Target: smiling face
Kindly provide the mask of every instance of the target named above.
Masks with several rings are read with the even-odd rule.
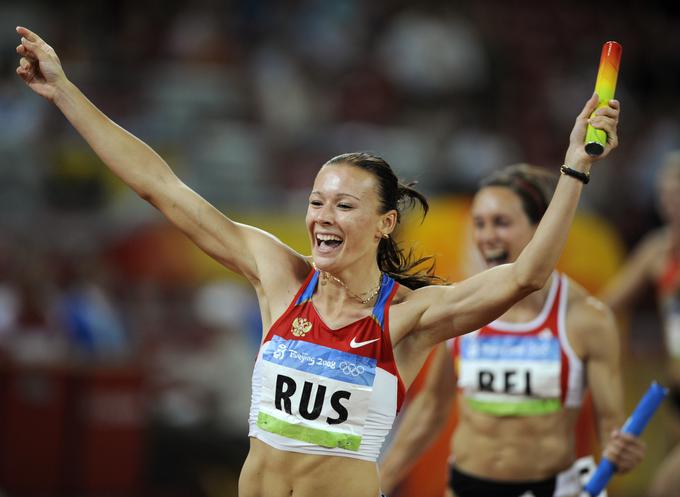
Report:
[[[489,186],[481,189],[474,197],[472,208],[473,232],[475,242],[478,249],[488,267],[515,261],[523,249],[531,239],[537,226],[532,225],[523,207],[520,197],[509,188],[501,186]]]
[[[343,270],[358,263],[367,265],[376,264],[377,247],[383,233],[390,233],[396,223],[396,211],[390,211],[384,214],[380,213],[380,202],[376,178],[369,172],[354,166],[345,164],[334,164],[322,167],[317,175],[310,198],[306,218],[306,223],[312,247],[312,255],[315,262],[320,269],[338,274]]]

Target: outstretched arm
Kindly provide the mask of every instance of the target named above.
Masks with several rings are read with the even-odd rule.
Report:
[[[515,262],[484,271],[451,287],[429,287],[417,290],[413,295],[414,309],[416,317],[415,328],[429,333],[431,344],[476,329],[500,315],[528,294],[543,287],[554,268],[563,250],[576,209],[583,185],[580,181],[570,176],[562,175],[559,181],[549,206],[538,226],[533,237]],[[598,104],[597,95],[593,95],[576,119],[570,138],[570,143],[564,163],[571,168],[588,174],[594,161],[607,156],[611,150],[618,145],[617,126],[619,115],[619,103],[613,99],[608,106],[598,110],[595,117],[588,119]],[[607,132],[609,141],[603,154],[596,159],[585,152],[584,143],[585,132],[588,122],[594,126]],[[441,326],[445,322],[449,322],[451,326]]]
[[[233,222],[177,178],[165,161],[146,144],[113,122],[85,97],[67,78],[55,51],[36,34],[24,27],[18,27],[17,32],[21,37],[21,43],[16,49],[21,58],[17,73],[33,91],[54,103],[105,164],[139,195],[157,208],[202,249],[225,266],[246,277],[255,285],[260,285],[263,274],[292,270],[298,275],[306,272],[306,263],[301,256],[269,234],[252,227]]]
[[[420,456],[434,441],[444,427],[453,402],[455,391],[455,375],[450,352],[445,344],[441,344],[435,349],[423,388],[407,407],[393,443],[386,454],[380,468],[381,478],[381,487],[385,494],[389,495],[415,464]]]

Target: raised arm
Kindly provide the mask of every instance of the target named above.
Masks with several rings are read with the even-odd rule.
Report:
[[[499,316],[526,295],[543,287],[554,268],[563,250],[576,209],[583,185],[577,178],[562,174],[549,206],[533,236],[516,261],[484,271],[451,287],[429,287],[417,290],[413,295],[414,329],[429,332],[431,344],[478,328]],[[576,119],[565,160],[566,166],[583,173],[589,173],[593,162],[607,156],[618,144],[617,129],[619,114],[619,102],[611,100],[608,107],[599,108],[594,117],[588,119],[598,104],[597,95],[593,95]],[[584,144],[586,127],[589,122],[594,126],[606,131],[609,138],[604,153],[597,159],[586,154]],[[449,322],[450,326],[441,326],[445,322]]]
[[[574,304],[567,314],[567,327],[577,335],[577,340],[584,345],[587,381],[593,400],[596,415],[599,438],[604,450],[604,455],[616,465],[619,472],[624,473],[630,471],[642,461],[645,451],[645,445],[641,438],[619,432],[625,418],[620,360],[620,339],[612,312],[598,300],[589,297]]]
[[[408,473],[418,460],[420,455],[433,443],[445,425],[453,402],[455,391],[455,375],[450,352],[445,344],[440,344],[434,351],[432,359],[423,388],[407,407],[404,414],[393,443],[389,448],[381,465],[381,488],[386,495],[390,495],[394,489]]]
[[[109,169],[138,194],[157,208],[205,252],[229,268],[246,277],[257,286],[264,275],[291,270],[296,274],[304,273],[307,264],[301,256],[269,234],[252,227],[233,222],[177,178],[165,161],[146,144],[113,122],[91,103],[67,78],[55,51],[36,34],[24,27],[18,27],[17,32],[21,37],[21,43],[16,50],[21,57],[17,73],[33,91],[54,103]]]

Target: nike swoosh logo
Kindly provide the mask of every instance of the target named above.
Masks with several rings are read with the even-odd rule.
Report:
[[[365,341],[358,342],[356,341],[356,337],[355,337],[351,340],[350,344],[350,348],[358,348],[363,346],[377,341],[381,339],[379,338],[373,339]]]

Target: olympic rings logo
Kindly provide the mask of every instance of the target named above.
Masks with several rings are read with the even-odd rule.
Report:
[[[340,370],[345,374],[349,376],[353,376],[355,377],[364,373],[366,369],[362,366],[344,361],[339,364]]]

